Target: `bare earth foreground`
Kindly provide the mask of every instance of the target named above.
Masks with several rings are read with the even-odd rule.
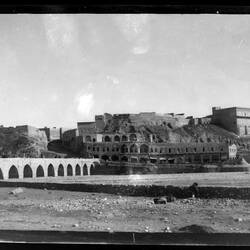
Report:
[[[9,194],[13,188],[0,187],[0,217],[1,229],[34,230],[60,230],[95,231],[123,231],[146,232],[164,232],[169,227],[172,232],[182,227],[194,224],[210,226],[217,232],[233,232],[250,233],[250,201],[246,200],[220,199],[177,199],[176,201],[165,204],[154,204],[152,198],[148,197],[135,197],[123,196],[100,193],[93,193],[77,192],[54,190],[23,188],[23,192],[17,195]],[[241,177],[244,186],[249,186],[250,175],[242,173],[230,173],[226,185],[234,186],[232,180],[237,177],[237,174]],[[212,180],[211,174],[208,174],[206,178]],[[216,173],[217,178],[215,184],[221,176]],[[195,179],[190,177],[188,184]],[[236,185],[242,186],[239,180]],[[208,184],[204,180],[202,184]],[[170,179],[175,177],[170,175]]]
[[[136,174],[132,175],[102,175],[82,176],[78,176],[70,177],[72,176],[58,177],[37,178],[35,179],[30,178],[20,179],[8,179],[8,182],[31,182],[54,183],[63,183],[68,184],[72,183],[95,184],[127,185],[154,185],[165,186],[169,185],[178,186],[190,186],[193,182],[197,182],[201,186],[214,186],[237,187],[250,187],[250,172],[220,172],[216,173],[195,173],[173,174],[154,174],[140,175]],[[7,181],[5,180],[0,180],[0,181]]]

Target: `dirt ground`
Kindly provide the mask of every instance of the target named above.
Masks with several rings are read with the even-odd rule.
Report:
[[[243,200],[221,199],[179,199],[174,202],[163,204],[154,204],[152,198],[146,197],[133,197],[96,193],[75,192],[54,190],[44,190],[23,188],[23,193],[16,195],[8,194],[14,188],[0,188],[0,217],[1,229],[36,230],[70,230],[93,231],[124,231],[147,232],[155,232],[174,231],[179,228],[194,224],[210,226],[217,232],[250,232],[250,201]]]
[[[201,186],[216,186],[239,187],[250,187],[250,172],[225,172],[223,173],[196,173],[174,174],[168,174],[136,175],[102,175],[82,176],[78,176],[70,177],[72,176],[58,177],[26,178],[24,179],[8,179],[8,182],[31,182],[35,182],[58,183],[76,183],[97,184],[130,185],[156,185],[165,186],[169,185],[180,186],[190,186],[193,182],[197,182]]]

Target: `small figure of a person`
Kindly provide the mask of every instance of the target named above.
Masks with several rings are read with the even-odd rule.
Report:
[[[191,191],[193,199],[194,197],[198,197],[199,193],[198,188],[198,182],[197,184],[196,182],[192,184],[189,188],[190,192]]]

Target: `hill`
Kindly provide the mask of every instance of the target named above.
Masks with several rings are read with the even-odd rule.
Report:
[[[42,149],[43,150],[47,150],[47,138],[45,134],[43,135],[42,133],[35,136],[35,135],[31,136],[26,133],[21,132],[14,128],[1,128],[0,131],[0,156],[3,157],[40,157]]]

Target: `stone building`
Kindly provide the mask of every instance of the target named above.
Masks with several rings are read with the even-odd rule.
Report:
[[[84,153],[85,157],[90,158],[92,157],[101,159],[107,161],[119,162],[144,163],[150,162],[160,164],[167,163],[171,164],[182,163],[213,163],[218,162],[229,159],[229,147],[227,144],[209,143],[153,143],[149,142],[127,141],[123,141],[118,142],[114,141],[109,142],[90,142],[85,144]]]
[[[49,142],[51,141],[58,140],[62,140],[62,136],[65,131],[69,130],[70,129],[59,127],[61,128],[51,127],[53,128],[45,127],[43,128],[39,128],[40,131],[44,131],[46,135]]]
[[[71,130],[64,132],[62,138],[64,146],[69,148],[75,152],[79,152],[82,157],[93,157],[102,159],[108,161],[135,162],[168,163],[196,163],[217,162],[225,160],[229,158],[229,143],[196,142],[194,143],[170,143],[159,139],[159,128],[164,128],[164,133],[170,129],[182,126],[193,122],[193,124],[210,124],[212,118],[209,116],[200,118],[186,117],[182,114],[176,114],[170,113],[161,115],[154,112],[144,112],[137,114],[116,114],[112,115],[107,113],[95,116],[95,121],[91,122],[77,122],[77,129]],[[134,128],[146,125],[151,128],[150,132],[144,133]],[[158,128],[154,131],[153,127]]]
[[[45,132],[39,130],[38,128],[28,125],[19,125],[21,126],[16,126],[15,129],[17,131],[20,133],[27,134],[25,135],[39,137],[43,138],[46,137],[46,133],[43,133]]]
[[[73,152],[78,153],[83,146],[83,143],[82,138],[83,137],[79,136],[79,132],[78,129],[72,129],[64,132],[62,136],[62,140],[63,146],[72,150]]]
[[[222,127],[227,130],[235,133],[240,136],[245,136],[250,135],[250,108],[235,107],[225,108],[223,109],[219,107],[213,107],[212,110],[212,119],[211,123]]]

